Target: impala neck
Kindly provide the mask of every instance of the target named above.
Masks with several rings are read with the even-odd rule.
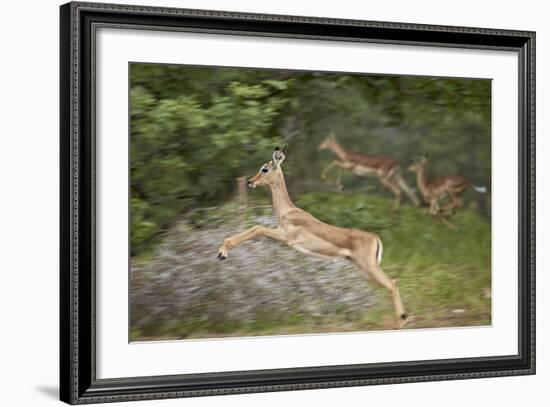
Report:
[[[277,174],[276,179],[270,186],[271,191],[272,195],[274,212],[277,218],[279,223],[281,218],[289,210],[296,207],[295,206],[289,196],[284,178],[283,173],[279,166],[277,170]]]
[[[426,196],[428,193],[427,181],[424,168],[423,166],[418,169],[418,170],[416,174],[417,176],[417,185],[423,196]]]
[[[344,161],[346,160],[346,156],[347,154],[344,148],[334,139],[330,145],[329,144],[329,149],[335,153],[335,154],[340,160]]]

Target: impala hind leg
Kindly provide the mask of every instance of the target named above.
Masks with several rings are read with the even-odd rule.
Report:
[[[435,216],[439,213],[440,209],[439,203],[438,199],[431,199],[429,204],[429,208],[428,213],[433,216]]]
[[[458,195],[459,194],[452,193],[447,194],[449,195],[450,203],[441,208],[441,213],[446,214],[453,214],[455,209],[462,207],[462,203]]]
[[[356,265],[361,269],[365,277],[370,276],[380,285],[388,291],[392,299],[397,319],[397,324],[400,329],[408,323],[409,319],[404,307],[397,284],[397,280],[390,279],[387,274],[383,272],[379,265],[375,262],[370,262],[356,261]]]
[[[441,208],[437,199],[434,199],[430,201],[430,208],[428,212],[431,216],[436,217],[446,226],[450,229],[455,229],[457,228],[446,219],[448,217],[453,213],[445,210],[445,208]]]
[[[343,185],[341,181],[341,173],[339,170],[338,173],[336,181],[336,186],[339,191],[342,191],[343,189]]]
[[[400,205],[402,192],[400,187],[392,180],[390,176],[386,177],[380,177],[380,180],[382,184],[392,191],[395,197],[394,206],[393,204],[393,209],[396,210],[398,209]]]
[[[380,266],[376,265],[369,268],[369,273],[377,283],[387,289],[390,294],[392,298],[397,318],[398,318],[398,325],[400,328],[406,325],[408,321],[408,316],[405,310],[399,290],[397,284],[397,280],[391,279],[381,270]]]

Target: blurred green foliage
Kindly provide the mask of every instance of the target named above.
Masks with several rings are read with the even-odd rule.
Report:
[[[139,65],[132,68],[131,107],[131,160],[132,222],[131,229],[132,251],[137,252],[143,248],[148,239],[177,215],[197,205],[225,195],[234,187],[234,178],[242,173],[242,169],[258,163],[272,147],[276,137],[270,136],[280,112],[289,101],[285,96],[272,94],[273,89],[278,90],[285,89],[287,82],[270,81],[248,84],[229,79],[220,83],[216,82],[216,91],[205,94],[182,82],[180,92],[174,93],[174,83],[169,85],[162,81],[147,84],[147,78],[160,78],[149,72],[148,68],[158,70],[159,66]],[[192,73],[185,73],[193,78]]]
[[[235,177],[253,175],[262,164],[267,161],[274,145],[289,144],[289,152],[285,170],[291,194],[296,197],[307,190],[312,182],[319,182],[319,171],[333,158],[329,152],[317,152],[317,144],[332,131],[345,148],[370,154],[387,154],[399,159],[405,166],[418,153],[430,153],[429,173],[441,175],[460,173],[480,185],[490,186],[490,146],[491,82],[487,80],[329,73],[210,67],[200,67],[133,63],[130,68],[131,186],[131,249],[133,256],[150,248],[152,239],[171,224],[177,216],[191,209],[225,201],[235,191]],[[377,183],[347,174],[343,180],[348,189],[358,189],[369,183],[373,185],[373,193],[388,194]],[[479,208],[485,212],[484,203],[479,200]],[[391,225],[379,219],[381,227]],[[414,177],[408,176],[409,183],[414,185]]]

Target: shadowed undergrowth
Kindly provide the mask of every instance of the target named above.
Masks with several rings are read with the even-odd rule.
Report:
[[[231,202],[221,207],[202,210],[188,214],[164,235],[156,250],[132,259],[130,296],[131,306],[131,340],[171,339],[353,331],[386,329],[394,327],[393,305],[386,292],[363,278],[348,261],[309,257],[279,243],[262,238],[244,244],[231,252],[227,260],[218,263],[215,258],[223,239],[256,223],[275,227],[270,206],[256,207],[251,202],[246,213],[242,213],[237,204]],[[357,228],[378,233],[384,242],[383,268],[390,277],[398,279],[402,297],[408,312],[414,318],[407,328],[486,325],[491,323],[491,224],[473,209],[463,208],[451,220],[457,230],[452,230],[437,220],[406,204],[396,214],[391,211],[391,200],[359,193],[323,192],[301,195],[296,204],[325,222],[340,226]]]

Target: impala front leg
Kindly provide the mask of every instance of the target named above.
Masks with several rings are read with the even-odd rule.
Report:
[[[329,165],[324,168],[321,174],[321,178],[324,179],[326,178],[326,174],[335,166],[336,166],[345,170],[350,170],[352,166],[348,163],[344,161],[337,160],[333,160]]]
[[[326,179],[326,174],[336,165],[337,161],[338,160],[334,160],[327,166],[322,170],[321,175],[321,179]]]
[[[219,250],[217,257],[220,261],[226,259],[230,250],[241,244],[258,236],[264,236],[282,242],[287,242],[286,233],[280,229],[272,229],[259,225],[255,225],[249,229],[224,240],[224,241]]]

